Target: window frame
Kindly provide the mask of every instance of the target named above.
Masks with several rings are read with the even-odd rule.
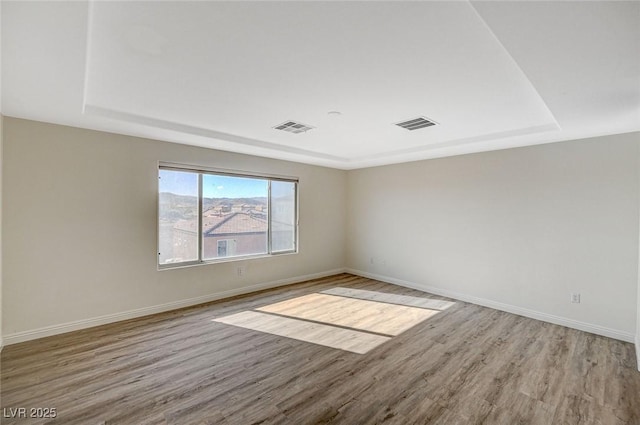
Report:
[[[283,255],[297,254],[299,250],[299,178],[295,177],[263,173],[259,173],[202,166],[198,166],[160,161],[156,170],[158,182],[156,193],[156,222],[157,226],[156,259],[158,270],[172,269],[200,265],[212,264]],[[202,227],[203,223],[203,178],[205,174],[266,180],[268,184],[267,205],[267,252],[255,254],[228,256],[212,259],[203,259],[203,253],[204,236]],[[197,174],[198,186],[198,232],[197,236],[198,244],[198,259],[194,260],[172,263],[160,264],[160,175],[161,170],[184,172]],[[273,252],[272,248],[271,203],[271,181],[282,181],[294,184],[294,232],[293,249]]]

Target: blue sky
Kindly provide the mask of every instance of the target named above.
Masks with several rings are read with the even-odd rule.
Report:
[[[268,188],[267,181],[258,179],[213,175],[207,175],[206,173],[203,177],[203,196],[206,198],[220,198],[224,197],[235,198],[266,197],[268,193]],[[197,196],[197,173],[193,173],[170,170],[160,170],[159,192],[170,192],[175,194]]]
[[[233,197],[234,198],[265,197],[268,195],[268,182],[265,180],[225,176],[209,175],[203,175],[203,196],[209,198]]]

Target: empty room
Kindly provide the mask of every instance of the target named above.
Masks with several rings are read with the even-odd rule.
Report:
[[[153,425],[337,424],[640,425],[640,1],[10,1],[0,1],[0,424]]]

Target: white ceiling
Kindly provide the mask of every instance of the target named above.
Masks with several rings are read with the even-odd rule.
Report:
[[[347,169],[640,130],[640,2],[396,2],[24,2],[2,1],[2,111],[5,115]],[[410,132],[393,124],[422,115],[439,123],[435,126]],[[290,134],[272,128],[290,119],[315,127],[304,134]]]

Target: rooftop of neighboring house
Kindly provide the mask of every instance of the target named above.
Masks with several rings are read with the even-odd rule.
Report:
[[[261,233],[267,231],[267,225],[266,214],[254,211],[248,212],[234,212],[221,214],[211,211],[210,215],[206,213],[203,217],[203,225],[205,237],[228,235],[228,234]],[[197,227],[197,218],[186,220],[180,220],[174,225],[174,229],[196,233]]]

